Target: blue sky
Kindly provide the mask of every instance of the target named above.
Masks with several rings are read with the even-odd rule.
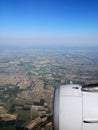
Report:
[[[83,46],[96,46],[98,43],[98,0],[0,0],[0,44],[9,44],[13,45],[17,44],[26,45],[32,44],[32,45],[36,44],[41,45],[68,45],[72,46],[76,45]]]

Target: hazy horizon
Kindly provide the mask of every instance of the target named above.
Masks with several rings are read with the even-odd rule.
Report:
[[[35,46],[39,46],[37,47],[44,46],[73,46],[86,47],[91,46],[89,47],[94,47],[98,46],[98,1],[96,0],[0,0],[0,13],[1,17],[0,24],[0,46],[28,46],[26,47]]]

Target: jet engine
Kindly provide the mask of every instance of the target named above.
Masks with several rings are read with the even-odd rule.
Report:
[[[61,85],[60,87],[56,87],[54,93],[54,130],[98,130],[98,84],[81,85],[77,84],[70,84],[66,85]]]

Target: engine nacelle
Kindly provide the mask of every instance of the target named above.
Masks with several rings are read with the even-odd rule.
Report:
[[[70,84],[66,85],[61,85],[60,87],[56,87],[54,94],[54,130],[98,130],[98,84],[83,85],[85,86],[74,84]]]

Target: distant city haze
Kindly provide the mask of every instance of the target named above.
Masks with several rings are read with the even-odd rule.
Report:
[[[59,46],[77,46],[81,47],[86,46],[94,47],[98,46],[98,0],[0,0],[0,46],[39,46],[37,47],[44,46],[52,46],[50,47]]]

